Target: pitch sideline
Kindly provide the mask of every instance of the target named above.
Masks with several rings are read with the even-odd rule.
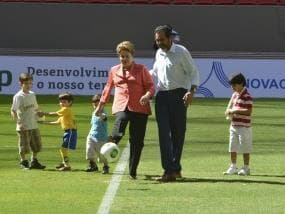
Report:
[[[117,165],[113,173],[113,175],[109,183],[109,185],[106,191],[102,201],[98,209],[97,214],[108,214],[110,209],[112,205],[113,200],[116,194],[117,190],[119,186],[124,172],[128,161],[129,155],[129,142],[126,147],[124,149]]]

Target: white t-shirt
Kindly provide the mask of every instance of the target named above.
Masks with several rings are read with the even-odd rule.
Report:
[[[36,110],[38,109],[38,106],[35,94],[31,91],[30,90],[28,94],[26,94],[21,90],[15,94],[13,98],[13,103],[11,109],[17,113],[18,120],[17,123],[16,130],[19,131],[20,127],[19,122],[25,129],[26,130],[37,129],[38,127]]]

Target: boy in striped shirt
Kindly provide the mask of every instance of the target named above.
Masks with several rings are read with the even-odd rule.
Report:
[[[229,82],[234,92],[233,93],[231,99],[225,112],[226,117],[231,120],[230,131],[229,146],[229,150],[230,154],[231,164],[227,171],[223,174],[231,175],[235,174],[242,175],[250,175],[249,160],[250,162],[250,154],[252,150],[252,137],[251,120],[251,116],[253,105],[253,100],[246,87],[246,80],[244,76],[240,73],[233,76]],[[239,170],[236,164],[237,158],[237,152],[243,153],[244,166]]]

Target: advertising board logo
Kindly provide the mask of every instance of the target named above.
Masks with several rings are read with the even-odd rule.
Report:
[[[11,84],[12,80],[12,73],[10,71],[6,70],[0,70],[0,91],[2,91],[2,87],[5,86],[9,86]]]
[[[225,74],[223,70],[222,64],[223,63],[214,61],[210,72],[208,76],[204,82],[202,82],[198,88],[197,93],[203,95],[204,97],[208,97],[210,98],[215,97],[213,92],[206,86],[208,81],[212,81],[210,82],[216,81],[226,88],[230,88],[229,80],[227,76]],[[217,80],[212,80],[215,78]]]

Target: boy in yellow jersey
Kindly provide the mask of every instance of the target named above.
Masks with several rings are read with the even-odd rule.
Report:
[[[63,142],[61,146],[60,152],[62,159],[62,163],[55,167],[60,171],[70,171],[71,167],[69,163],[68,152],[69,154],[69,149],[75,150],[76,149],[77,139],[77,128],[75,123],[74,116],[72,112],[71,107],[73,103],[73,96],[69,93],[64,93],[59,95],[59,104],[61,108],[61,109],[56,112],[42,112],[41,111],[42,115],[49,116],[57,116],[58,120],[50,122],[44,122],[42,123],[49,124],[60,124],[62,128],[64,131],[63,138]]]

